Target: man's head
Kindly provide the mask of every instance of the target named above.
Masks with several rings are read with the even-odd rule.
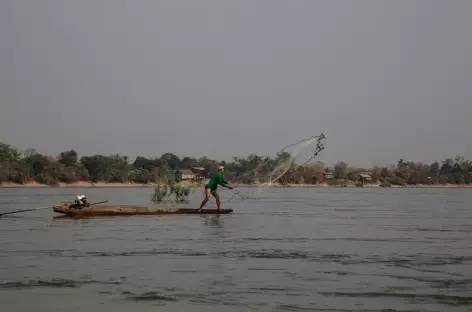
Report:
[[[217,169],[219,172],[223,173],[224,171],[224,166],[218,166]]]

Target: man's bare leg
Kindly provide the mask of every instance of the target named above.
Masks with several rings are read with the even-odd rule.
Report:
[[[219,194],[215,192],[214,194],[213,194],[216,200],[217,207],[217,211],[220,212],[220,205],[221,205],[220,201]]]
[[[205,206],[208,201],[206,198],[202,201],[202,202],[198,210],[200,210]]]
[[[210,191],[209,189],[205,189],[205,195],[204,199],[201,204],[199,209],[197,210],[201,210],[206,204],[209,201],[210,197]]]

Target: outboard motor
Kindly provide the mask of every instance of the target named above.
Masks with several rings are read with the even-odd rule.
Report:
[[[88,206],[88,204],[87,199],[85,195],[77,195],[75,200],[74,203],[74,208],[76,208],[80,209],[84,207]]]

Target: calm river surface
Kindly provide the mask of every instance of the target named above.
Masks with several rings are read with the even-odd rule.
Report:
[[[287,189],[266,189],[257,200],[233,200],[223,206],[235,209],[232,215],[210,216],[139,216],[85,219],[62,218],[50,210],[40,210],[6,216],[0,219],[0,311],[33,311],[37,312],[74,311],[230,311],[472,311],[472,189]],[[38,207],[73,199],[73,195],[86,194],[90,201],[108,200],[112,204],[149,204],[151,189],[0,189],[0,212]],[[196,208],[201,194],[200,189],[192,198]]]

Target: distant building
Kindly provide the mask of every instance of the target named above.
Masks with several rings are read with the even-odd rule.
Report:
[[[335,177],[333,172],[324,172],[323,175],[323,180],[326,181],[333,180]]]
[[[367,183],[371,183],[372,182],[372,178],[369,174],[365,173],[360,173],[359,175],[358,173],[359,179],[359,181],[363,184]]]
[[[191,170],[195,175],[195,177],[197,180],[201,180],[207,177],[206,171],[205,168],[201,167],[192,167]]]
[[[192,167],[191,170],[194,171],[205,171],[205,168],[201,167]]]
[[[196,175],[195,173],[188,169],[183,169],[175,171],[175,179],[177,182],[187,180],[194,180],[196,179]]]

